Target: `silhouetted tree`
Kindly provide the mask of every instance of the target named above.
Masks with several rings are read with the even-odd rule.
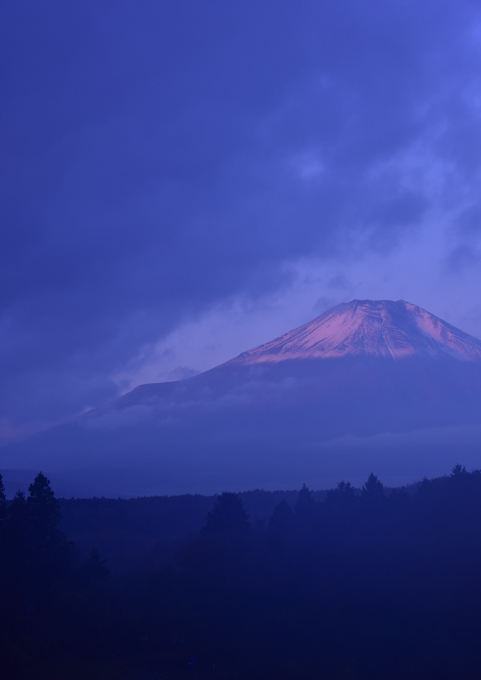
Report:
[[[61,515],[58,501],[55,497],[50,485],[50,482],[41,471],[29,487],[29,495],[27,500],[32,528],[36,533],[40,533],[43,537],[47,537],[56,531]]]
[[[3,478],[0,473],[0,523],[6,519],[7,515],[7,504],[4,485],[3,482]]]
[[[249,527],[249,520],[241,499],[237,493],[225,492],[218,496],[212,510],[208,513],[206,524],[201,531],[205,533],[217,531],[228,532],[246,532]]]
[[[284,547],[285,542],[294,523],[294,514],[291,508],[285,500],[282,500],[275,508],[268,522],[267,533],[268,542],[271,548],[277,552],[282,551]]]
[[[444,504],[455,504],[455,510],[451,515],[450,520],[459,524],[460,518],[460,514],[472,501],[473,483],[476,484],[474,475],[469,473],[464,466],[457,464],[452,468],[450,477],[443,482],[447,482],[446,486]]]
[[[375,475],[372,472],[369,476],[367,481],[362,488],[361,495],[361,500],[362,506],[366,509],[374,512],[378,510],[383,506],[385,499],[384,489],[383,485]]]
[[[294,518],[294,513],[286,501],[282,500],[275,508],[272,515],[269,520],[268,527],[268,532],[272,534],[285,534],[292,525]]]
[[[0,599],[1,603],[0,630],[0,664],[2,671],[6,673],[5,677],[9,677],[8,664],[14,663],[15,655],[21,647],[21,641],[25,636],[24,630],[25,612],[25,586],[29,562],[27,553],[28,537],[28,513],[26,500],[23,492],[18,490],[8,508],[7,518],[4,522],[1,539],[1,548]],[[6,661],[8,670],[3,667]],[[3,658],[4,653],[7,658]]]
[[[17,584],[21,583],[25,578],[26,573],[29,562],[28,556],[29,546],[29,533],[28,510],[25,494],[19,490],[15,495],[8,509],[8,513],[3,532],[6,564],[6,568],[9,575],[9,579]]]
[[[24,492],[19,489],[15,495],[9,508],[8,515],[7,532],[9,543],[13,546],[18,545],[25,549],[28,541],[28,531],[29,527],[28,514],[28,508]]]
[[[110,574],[109,570],[106,566],[106,560],[102,560],[97,549],[93,548],[88,559],[84,563],[81,568],[81,575],[84,583],[94,590],[104,589],[110,581]]]
[[[56,574],[68,568],[71,556],[70,547],[67,543],[64,534],[59,530],[58,526],[61,516],[58,502],[50,486],[50,481],[40,472],[29,487],[29,495],[27,499],[28,519],[28,549],[32,565],[32,569],[35,573],[36,580],[41,579],[51,580]]]
[[[390,510],[398,512],[404,510],[407,506],[409,502],[410,497],[406,491],[402,489],[394,489],[391,493],[388,498],[388,503]]]
[[[315,503],[311,492],[305,483],[304,483],[298,495],[294,509],[295,515],[301,517],[310,515],[314,509]]]
[[[451,474],[451,478],[454,478],[470,474],[466,471],[466,467],[458,463],[452,469]]]
[[[6,527],[7,507],[2,475],[0,473],[0,580],[3,579],[6,566],[7,550],[6,552],[5,531]]]
[[[351,486],[350,482],[346,483],[342,480],[335,489],[328,491],[326,502],[327,506],[333,507],[338,509],[347,510],[353,508],[357,505],[358,498],[357,498],[355,489]]]

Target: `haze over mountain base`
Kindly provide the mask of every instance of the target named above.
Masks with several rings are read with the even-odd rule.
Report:
[[[199,449],[197,458],[176,453],[171,456],[150,456],[147,462],[143,456],[134,461],[127,460],[128,456],[118,466],[107,460],[101,467],[89,461],[90,465],[68,468],[45,459],[29,460],[26,468],[2,468],[7,496],[11,498],[18,489],[27,490],[35,474],[41,469],[47,472],[58,497],[129,497],[159,495],[178,495],[186,493],[215,494],[224,490],[239,491],[257,488],[269,490],[284,489],[298,489],[305,482],[310,488],[325,489],[334,487],[341,479],[348,480],[355,486],[362,486],[370,472],[374,471],[388,487],[409,484],[422,478],[447,474],[457,462],[462,462],[469,469],[480,468],[481,427],[459,426],[415,431],[410,433],[384,433],[367,437],[352,437],[340,438],[327,443],[307,445],[292,449],[280,443],[272,450],[230,447],[228,456],[219,456],[212,468],[212,450]]]
[[[9,485],[9,469],[46,470],[62,495],[126,496],[187,493],[206,493],[254,488],[297,488],[304,482],[318,488],[327,488],[344,479],[358,485],[374,470],[389,485],[407,484],[421,477],[446,473],[458,461],[469,467],[481,467],[481,342],[409,303],[384,301],[357,301],[339,306],[306,325],[218,367],[187,380],[140,386],[109,406],[89,412],[77,420],[0,450],[0,467]]]

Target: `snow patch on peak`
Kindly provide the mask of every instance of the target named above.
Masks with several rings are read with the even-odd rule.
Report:
[[[334,307],[312,321],[279,337],[272,341],[239,355],[229,363],[255,364],[296,359],[318,359],[360,355],[368,355],[397,360],[412,356],[428,356],[432,357],[449,356],[465,361],[481,362],[481,341],[461,331],[421,308],[403,300],[396,301],[382,300],[354,300]]]

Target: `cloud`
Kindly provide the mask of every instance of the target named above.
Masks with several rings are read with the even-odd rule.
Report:
[[[347,255],[389,251],[418,230],[435,210],[459,211],[469,193],[476,209],[480,166],[479,89],[480,54],[475,31],[481,25],[479,9],[467,0],[456,4],[341,0],[335,3],[308,2],[303,11],[286,2],[198,3],[191,0],[116,4],[88,1],[78,4],[4,3],[0,9],[0,39],[4,61],[0,123],[3,161],[0,178],[3,191],[0,238],[0,410],[12,428],[36,419],[55,420],[111,398],[116,388],[111,378],[143,351],[182,324],[239,295],[255,301],[293,285],[285,264],[305,258],[341,261]]]
[[[327,283],[327,287],[332,289],[339,290],[345,290],[350,288],[352,284],[350,284],[345,275],[340,273],[335,276],[329,279]]]
[[[199,374],[199,371],[188,367],[180,366],[169,372],[168,376],[169,380],[173,381],[177,381],[187,379]]]
[[[452,249],[448,257],[448,265],[455,273],[465,269],[467,266],[472,267],[478,266],[481,258],[479,252],[471,246],[464,243],[460,243]]]

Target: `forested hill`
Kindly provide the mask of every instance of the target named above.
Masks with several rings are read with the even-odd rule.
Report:
[[[133,570],[145,570],[162,564],[172,548],[188,541],[197,536],[216,500],[216,496],[182,495],[121,499],[96,498],[88,499],[59,499],[62,517],[60,527],[73,542],[80,557],[87,557],[93,548],[97,548],[107,561],[111,570],[116,573],[124,573]],[[254,490],[239,494],[252,524],[260,528],[265,528],[276,506],[283,500],[293,509],[299,491],[274,491]],[[312,491],[313,498],[321,503],[326,497],[327,491]]]
[[[136,501],[65,501],[60,505],[46,477],[40,472],[24,495],[21,491],[7,504],[0,476],[0,669],[7,680],[98,678],[104,680],[186,680],[232,680],[236,678],[294,680],[387,680],[452,680],[478,680],[481,675],[479,640],[481,636],[481,470],[469,472],[458,464],[447,477],[423,481],[408,493],[400,489],[387,493],[380,480],[372,473],[360,491],[342,481],[320,500],[304,485],[294,497],[279,499],[265,525],[249,516],[245,506],[267,509],[269,495],[259,491],[244,496],[226,492],[214,498],[140,499]],[[157,527],[162,516],[165,524],[192,531],[190,537],[150,553],[150,559],[139,572],[140,547],[131,540],[143,521]],[[112,554],[107,563],[101,549],[83,559],[69,535],[61,531],[61,507],[72,510],[71,517],[62,520],[64,528],[75,519],[74,510],[90,509],[90,528],[80,510],[76,516],[78,537],[98,526],[98,537]],[[205,511],[199,532],[194,529],[203,505]],[[122,563],[129,552],[137,555],[130,566]],[[154,530],[145,528],[143,541],[151,541]],[[118,553],[123,527],[124,555]],[[145,513],[133,520],[129,509]],[[173,528],[162,536],[176,538]],[[151,519],[149,507],[159,506]]]

